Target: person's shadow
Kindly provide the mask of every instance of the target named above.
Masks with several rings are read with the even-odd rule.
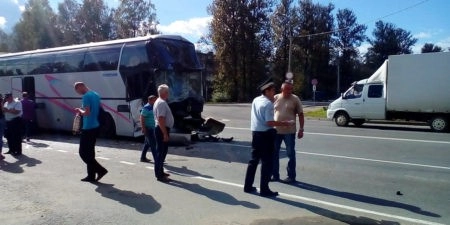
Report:
[[[199,185],[200,184],[192,183],[188,183],[181,181],[175,180],[170,181],[172,182],[166,183],[168,184],[177,187],[182,188],[197,194],[202,195],[212,200],[223,203],[223,204],[234,205],[241,205],[247,208],[256,209],[261,208],[257,205],[253,203],[245,201],[240,201],[235,198],[231,195],[227,193],[220,191],[216,190],[208,189]]]
[[[391,207],[399,208],[403,209],[419,214],[426,216],[433,217],[442,217],[435,213],[422,210],[422,209],[416,206],[390,200],[383,199],[364,195],[346,192],[338,191],[323,187],[302,182],[297,182],[292,184],[292,185],[303,189],[320,193],[348,199],[360,202],[376,205]]]
[[[37,165],[42,163],[42,161],[27,156],[23,154],[19,156],[14,156],[12,157],[16,158],[16,162],[10,163],[8,161],[2,160],[0,162],[0,170],[2,170],[6,172],[15,173],[23,173],[24,171],[23,166],[29,167],[33,167]]]
[[[98,187],[94,190],[99,193],[104,197],[109,198],[116,201],[134,208],[139,212],[145,214],[151,214],[157,212],[161,208],[161,204],[160,204],[151,196],[144,193],[134,193],[136,192],[122,190],[115,188],[113,184],[94,183]]]
[[[303,203],[281,198],[273,198],[273,200],[282,203],[293,206],[293,207],[302,208],[310,211],[318,215],[329,218],[333,220],[340,221],[347,224],[353,224],[357,225],[361,224],[368,225],[400,225],[400,222],[381,220],[376,220],[371,218],[365,217],[356,216],[345,214],[339,213],[334,211],[319,207]],[[304,224],[303,218],[299,217],[300,218],[294,218],[289,221],[294,223],[291,224]],[[257,224],[282,224],[276,221],[270,221],[263,221]],[[256,223],[252,223],[251,225],[256,225]],[[298,223],[295,222],[298,220]]]

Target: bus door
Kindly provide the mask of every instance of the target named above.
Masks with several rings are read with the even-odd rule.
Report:
[[[34,77],[29,76],[31,77],[13,77],[11,81],[12,93],[14,97],[21,98],[23,92],[27,92],[31,100],[35,101],[35,82]]]

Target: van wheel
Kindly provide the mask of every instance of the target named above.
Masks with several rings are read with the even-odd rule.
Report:
[[[433,131],[438,132],[442,132],[447,130],[448,128],[448,121],[445,117],[439,116],[432,118],[430,122],[430,127]]]
[[[102,121],[99,123],[101,124],[100,128],[100,132],[99,136],[101,137],[108,138],[114,138],[116,135],[116,129],[113,118],[111,116],[109,113],[105,113],[104,118],[101,118]]]
[[[337,114],[336,112],[335,118],[335,122],[337,126],[348,126],[349,122],[349,117],[347,113],[343,112],[338,112]]]

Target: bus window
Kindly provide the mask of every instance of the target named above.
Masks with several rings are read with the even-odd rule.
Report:
[[[88,49],[78,49],[76,50],[75,50],[60,52],[55,56],[54,65],[54,73],[58,73],[81,72],[83,64],[85,53]]]
[[[5,61],[6,65],[6,70],[5,74],[8,76],[21,75],[27,74],[27,66],[29,58],[29,55],[22,55],[24,56],[20,56],[9,59]]]
[[[144,42],[137,42],[135,43],[130,43],[125,46],[123,50],[120,65],[120,73],[125,83],[126,87],[127,95],[127,99],[131,100],[136,99],[146,99],[148,95],[152,94],[156,94],[156,89],[154,81],[153,73],[153,68],[151,68],[145,44]]]
[[[121,47],[123,45],[115,45],[117,46],[96,47],[90,48],[87,53],[85,58],[83,71],[87,71],[116,70],[118,65]]]
[[[6,67],[4,61],[0,61],[0,76],[5,76],[6,74]]]
[[[35,74],[42,74],[53,73],[53,63],[55,56],[55,54],[51,53],[43,53],[45,54],[39,53],[41,54],[33,54],[30,59],[28,69],[28,74],[32,75]]]

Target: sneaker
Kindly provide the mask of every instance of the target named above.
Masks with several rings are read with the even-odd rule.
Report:
[[[252,187],[248,188],[244,188],[244,192],[249,193],[253,193],[257,192],[257,188],[255,187]]]
[[[276,182],[280,181],[279,177],[276,177],[272,176],[270,180],[272,182]]]
[[[144,162],[148,163],[151,162],[149,159],[145,158],[141,158],[140,161],[140,162]]]
[[[296,182],[296,180],[292,178],[288,177],[284,179],[280,182],[284,183],[291,184]]]
[[[278,196],[279,193],[278,192],[274,192],[270,190],[266,190],[268,191],[262,191],[260,192],[260,196],[265,197],[273,197]]]

